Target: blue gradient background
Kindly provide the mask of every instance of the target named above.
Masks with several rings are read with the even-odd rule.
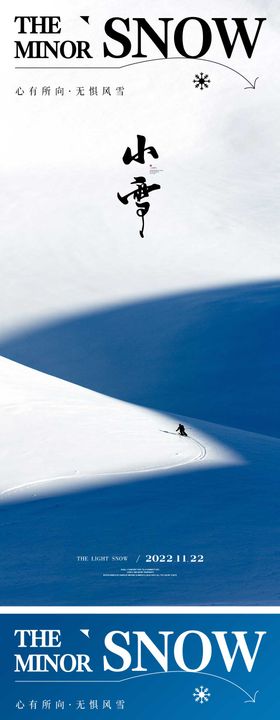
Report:
[[[7,503],[0,508],[0,605],[110,605],[130,606],[149,605],[262,605],[280,605],[279,574],[279,458],[280,346],[279,331],[280,284],[275,282],[254,284],[189,293],[125,305],[58,321],[0,343],[0,353],[10,359],[57,377],[116,398],[174,414],[174,423],[183,414],[266,436],[266,440],[250,435],[229,437],[228,447],[242,457],[244,464],[217,468],[202,465],[181,473],[167,472],[124,484],[98,487],[34,501]],[[179,566],[177,579],[149,578],[135,579],[105,578],[92,567],[86,569],[74,561],[78,554],[128,554],[134,563],[138,553],[203,553],[207,561],[201,567]],[[224,442],[220,426],[212,424],[208,431],[215,442]]]

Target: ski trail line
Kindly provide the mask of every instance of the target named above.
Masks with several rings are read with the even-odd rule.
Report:
[[[21,484],[4,490],[0,493],[0,497],[16,492],[25,488],[34,487],[46,483],[50,483],[61,480],[66,480],[77,479],[77,475],[81,480],[85,480],[89,477],[95,478],[102,477],[120,477],[130,475],[150,473],[171,470],[173,470],[180,467],[181,468],[192,463],[203,460],[206,455],[206,450],[205,446],[193,437],[189,435],[189,439],[198,447],[199,451],[196,456],[186,460],[169,465],[161,466],[154,466],[142,469],[136,470],[123,471],[113,472],[97,473],[92,476],[84,475],[79,475],[79,471],[77,471],[73,474],[69,475],[55,476]]]

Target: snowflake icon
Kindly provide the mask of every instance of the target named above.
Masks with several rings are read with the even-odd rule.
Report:
[[[208,688],[204,688],[203,686],[198,687],[200,688],[195,688],[195,692],[193,694],[195,701],[201,704],[207,703],[208,702],[210,697],[211,697],[211,693],[209,692]]]
[[[194,83],[196,88],[200,88],[200,90],[204,90],[204,88],[208,88],[211,81],[208,75],[201,72],[200,74],[196,74],[194,79],[193,82]]]

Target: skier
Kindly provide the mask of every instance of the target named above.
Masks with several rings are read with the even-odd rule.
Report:
[[[181,436],[188,437],[184,426],[183,424],[179,423],[178,427],[176,431],[177,433],[179,430],[179,433]]]

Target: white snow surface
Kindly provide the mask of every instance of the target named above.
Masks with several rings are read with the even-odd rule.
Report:
[[[230,70],[203,62],[183,61],[154,62],[113,71],[57,70],[28,71],[8,67],[4,80],[6,114],[1,117],[1,167],[0,171],[1,207],[1,340],[43,323],[118,304],[185,291],[279,278],[279,169],[275,160],[279,150],[279,80],[275,68],[275,56],[278,51],[278,3],[274,0],[269,3],[269,16],[252,60],[248,60],[242,44],[238,43],[229,65],[249,78],[260,76],[256,91],[244,90],[244,80]],[[155,166],[163,172],[153,177],[145,165],[148,181],[160,181],[162,191],[154,193],[143,240],[139,236],[139,222],[133,206],[125,207],[117,200],[117,192],[126,192],[139,167],[125,167],[121,159],[127,146],[135,147],[137,133],[143,133],[160,154]],[[134,0],[95,0],[94,23],[81,29],[94,37],[94,65],[103,65],[104,21],[116,13],[123,17],[139,17],[139,3]],[[207,0],[197,0],[187,11],[191,15],[230,17],[259,17],[259,0],[216,0],[210,14]],[[76,36],[78,16],[84,12],[84,0],[58,0],[55,11],[62,16],[65,34]],[[170,15],[170,4],[163,0],[151,3],[145,0],[141,4],[141,17],[147,17],[160,30],[158,18]],[[12,0],[12,8],[7,8],[7,30],[3,39],[4,58],[10,57],[15,35],[13,15],[18,15],[18,2]],[[193,78],[197,70],[211,73],[211,89],[201,92],[194,89]],[[73,90],[62,97],[40,97],[41,86],[62,86]],[[223,62],[225,55],[214,31],[211,59]],[[186,17],[186,2],[176,0],[173,10],[175,21]],[[100,96],[90,98],[87,87],[92,83],[100,88]],[[29,0],[29,14],[38,14],[37,0]],[[112,86],[111,97],[102,97],[102,86]],[[85,85],[85,97],[76,97],[76,87]],[[14,92],[20,84],[26,91],[21,98]],[[124,86],[124,96],[116,96],[115,87]],[[37,87],[37,96],[29,97],[29,87]],[[150,57],[158,57],[157,52],[148,44]]]
[[[202,463],[221,465],[237,464],[239,460],[237,453],[230,451],[220,443],[209,439],[206,434],[193,425],[194,421],[186,419],[188,439],[176,435],[176,418],[107,397],[1,358],[0,363],[0,410],[1,414],[0,463],[1,467],[0,490],[0,501],[37,497],[107,483],[111,484],[114,478],[119,482],[136,475],[172,469],[193,469],[196,464]]]

